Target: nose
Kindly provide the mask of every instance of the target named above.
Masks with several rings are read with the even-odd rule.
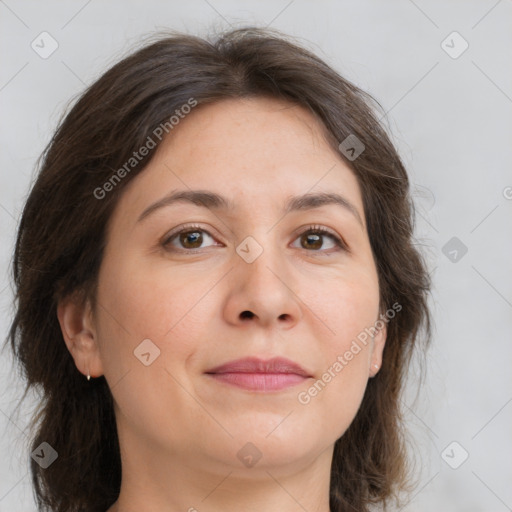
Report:
[[[228,295],[225,303],[224,314],[225,320],[230,324],[239,326],[257,325],[267,330],[274,328],[284,330],[292,329],[303,316],[302,302],[297,293],[298,284],[282,255],[275,251],[265,248],[261,254],[253,261],[249,263],[237,255],[235,267],[229,276]]]

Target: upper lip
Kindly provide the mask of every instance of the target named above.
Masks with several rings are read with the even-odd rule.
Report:
[[[228,362],[208,370],[204,373],[214,374],[215,373],[219,374],[224,373],[257,373],[280,374],[296,374],[305,377],[312,377],[306,370],[296,363],[288,359],[280,357],[276,357],[271,359],[265,360],[255,357],[247,357]]]

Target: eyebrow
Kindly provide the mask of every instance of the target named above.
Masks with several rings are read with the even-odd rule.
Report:
[[[161,208],[169,206],[178,202],[185,202],[190,203],[213,210],[218,210],[235,211],[235,204],[227,198],[214,192],[203,190],[183,190],[173,192],[157,201],[146,208],[140,215],[137,222],[141,221],[157,210]],[[341,207],[353,215],[364,229],[364,224],[358,211],[354,205],[340,194],[323,192],[321,193],[308,193],[303,195],[291,197],[286,203],[284,209],[285,215],[294,211],[301,211],[319,208],[328,205],[336,205]]]

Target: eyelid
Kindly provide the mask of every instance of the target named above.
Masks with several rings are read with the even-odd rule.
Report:
[[[196,230],[201,231],[207,233],[211,237],[215,239],[219,239],[219,236],[211,233],[209,229],[205,229],[205,228],[197,224],[193,223],[186,223],[188,224],[181,225],[175,228],[169,232],[164,235],[161,243],[165,246],[170,243],[171,239],[183,232]],[[189,250],[182,249],[183,251],[188,252],[194,252],[195,249],[187,249]],[[201,249],[196,249],[196,251]]]

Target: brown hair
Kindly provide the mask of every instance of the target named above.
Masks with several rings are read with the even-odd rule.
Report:
[[[41,157],[42,164],[23,210],[14,251],[15,314],[8,339],[27,382],[26,391],[32,387],[43,392],[40,407],[32,422],[32,449],[47,441],[58,453],[58,460],[45,470],[31,460],[32,479],[39,510],[96,512],[106,510],[118,497],[121,479],[121,461],[111,392],[103,376],[88,382],[77,369],[63,339],[56,313],[57,302],[75,292],[95,303],[96,284],[105,244],[105,229],[123,189],[148,163],[156,151],[149,152],[98,200],[96,192],[145,144],[152,133],[192,98],[200,105],[230,98],[269,96],[302,105],[321,120],[330,144],[339,152],[339,144],[352,134],[364,145],[364,150],[355,160],[340,152],[357,177],[361,187],[370,243],[377,264],[382,312],[397,302],[403,308],[389,324],[382,367],[377,376],[369,381],[360,409],[346,433],[336,441],[331,473],[330,504],[332,512],[369,510],[371,503],[387,504],[405,484],[407,472],[400,403],[400,394],[414,345],[421,339],[430,340],[430,317],[426,300],[431,283],[424,262],[413,241],[414,213],[406,170],[374,111],[376,100],[342,77],[309,50],[275,30],[251,27],[232,30],[211,41],[172,31],[151,41],[113,66],[85,91],[61,122]]]

